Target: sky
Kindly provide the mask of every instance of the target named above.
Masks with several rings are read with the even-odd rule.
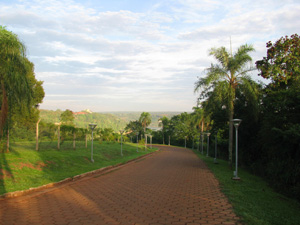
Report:
[[[300,0],[294,0],[182,0],[27,0],[0,0],[0,24],[16,34],[26,46],[28,59],[34,63],[36,79],[44,81],[43,85],[46,95],[39,108],[43,109],[80,111],[86,109],[96,112],[121,111],[191,111],[196,104],[199,93],[194,93],[194,85],[197,80],[205,75],[205,68],[216,62],[208,53],[210,48],[223,46],[230,50],[231,39],[233,53],[241,44],[252,44],[256,51],[252,53],[253,63],[266,55],[266,44],[269,40],[274,42],[283,36],[299,33],[300,25]],[[256,72],[251,77],[261,81]]]

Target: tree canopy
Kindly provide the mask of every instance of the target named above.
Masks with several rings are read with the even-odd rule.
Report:
[[[61,112],[60,118],[60,122],[61,120],[62,124],[69,125],[74,125],[74,120],[75,118],[72,111],[68,109],[66,109],[62,114]]]
[[[144,134],[146,131],[146,127],[150,125],[151,123],[151,117],[150,113],[146,112],[142,112],[140,118],[139,117],[139,121],[142,125],[144,130]]]
[[[249,54],[250,52],[254,51],[253,46],[245,44],[239,47],[234,55],[227,51],[225,47],[213,48],[209,51],[209,55],[214,56],[218,63],[214,64],[212,63],[210,67],[206,69],[206,75],[204,78],[200,78],[195,84],[195,91],[202,90],[200,98],[206,98],[208,93],[212,90],[218,98],[227,100],[224,103],[224,104],[228,110],[229,122],[229,144],[228,148],[229,154],[229,164],[232,165],[232,157],[233,135],[233,128],[232,121],[234,113],[234,101],[236,97],[236,89],[239,84],[243,82],[245,77],[249,71],[254,70],[249,64],[252,60]]]
[[[278,84],[283,83],[287,84],[290,80],[299,80],[300,70],[300,37],[296,34],[294,34],[290,37],[286,36],[279,39],[274,44],[270,41],[266,44],[267,50],[267,56],[260,60],[256,62],[257,67],[260,72],[259,75],[265,78],[270,78],[275,85],[280,85]]]
[[[0,26],[0,84],[1,106],[1,110],[0,131],[1,133],[11,125],[11,119],[13,115],[21,114],[26,115],[31,115],[39,113],[33,110],[40,103],[41,103],[44,97],[44,91],[42,87],[42,82],[35,79],[34,72],[34,66],[26,57],[26,53],[24,44],[19,39],[17,35],[9,31],[4,27]],[[39,116],[35,116],[36,119]]]

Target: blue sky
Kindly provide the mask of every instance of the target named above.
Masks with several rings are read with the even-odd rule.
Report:
[[[253,44],[256,50],[251,56],[254,62],[266,55],[266,41],[275,41],[282,36],[300,32],[300,2],[291,0],[242,0],[238,1],[224,0],[154,0],[141,1],[135,0],[82,0],[78,1],[72,0],[1,0],[0,5],[0,24],[17,34],[27,47],[27,56],[35,65],[36,79],[43,80],[46,97],[41,105],[41,109],[69,109],[76,111],[89,108],[93,111],[191,111],[196,104],[197,95],[193,92],[195,80],[205,75],[204,71],[214,60],[208,54],[209,48],[224,46],[229,48],[231,36],[233,51],[244,43]],[[258,79],[254,72],[253,78]]]

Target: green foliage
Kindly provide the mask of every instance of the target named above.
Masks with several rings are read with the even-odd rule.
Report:
[[[170,131],[170,122],[169,118],[166,117],[166,116],[162,116],[164,117],[160,118],[158,126],[162,128],[161,130],[162,134],[162,143],[165,144],[165,138],[169,135]],[[156,139],[159,139],[157,136]]]
[[[211,121],[210,130],[213,136],[218,132],[218,155],[221,157],[229,157],[225,154],[226,148],[226,142],[230,142],[230,134],[226,115],[232,114],[232,118],[243,119],[239,129],[239,166],[247,168],[252,172],[265,178],[273,188],[280,192],[300,200],[300,121],[299,117],[300,113],[300,93],[299,64],[300,60],[299,41],[298,35],[293,35],[290,37],[280,38],[275,44],[267,43],[267,56],[261,60],[256,62],[256,64],[261,76],[271,79],[271,83],[265,86],[254,81],[242,73],[236,79],[229,82],[230,83],[238,82],[230,87],[226,79],[230,78],[230,74],[225,74],[221,68],[231,65],[237,66],[232,61],[230,64],[230,54],[226,53],[224,48],[215,49],[210,53],[215,56],[219,63],[218,65],[214,65],[209,69],[206,77],[201,79],[196,83],[196,87],[203,87],[200,98],[205,100],[201,104],[203,108],[205,117],[210,117]],[[228,98],[233,96],[234,112],[230,112],[232,108],[228,104]],[[230,92],[230,88],[234,88],[234,92]],[[246,62],[250,57],[245,57]],[[241,52],[235,55],[241,55]],[[219,70],[220,74],[216,74]]]
[[[300,58],[300,37],[296,34],[289,37],[281,38],[273,44],[270,42],[267,43],[267,56],[255,63],[260,72],[260,76],[271,79],[271,83],[266,88],[261,103],[261,126],[259,131],[258,154],[257,152],[258,159],[255,163],[257,170],[253,169],[258,173],[266,177],[270,184],[279,191],[300,200],[300,121],[299,115],[300,113],[300,108],[299,104],[300,100],[300,72],[299,68]],[[259,168],[264,168],[260,172]]]
[[[63,124],[74,125],[74,120],[75,118],[72,111],[67,109],[67,110],[64,111],[60,116],[60,120],[62,123]]]
[[[136,135],[137,132],[140,133],[144,132],[143,131],[142,123],[139,121],[131,121],[126,125],[125,129],[126,131],[134,133]]]
[[[259,75],[265,78],[271,78],[272,82],[276,85],[283,83],[287,84],[289,80],[299,80],[300,70],[300,38],[297,34],[293,34],[290,38],[288,36],[282,37],[273,44],[271,41],[266,44],[267,50],[267,57],[264,57],[263,59],[256,62],[257,67],[260,71]]]
[[[104,128],[101,132],[101,137],[104,139],[102,140],[111,141],[115,140],[115,137],[113,129],[109,128]]]
[[[141,113],[142,112],[108,112],[108,114],[110,114],[120,118],[120,120],[124,121],[128,124],[131,121],[135,121],[139,120]],[[153,127],[158,127],[159,122],[158,121],[164,116],[170,119],[172,116],[180,114],[182,112],[151,112],[151,122],[150,126]]]
[[[151,123],[151,117],[150,113],[146,112],[143,112],[140,117],[139,120],[139,121],[142,125],[143,129],[144,127],[144,132],[145,132],[147,125],[148,127]]]
[[[202,90],[200,95],[200,99],[209,98],[206,105],[208,108],[210,104],[209,100],[213,100],[215,102],[222,102],[223,105],[226,106],[228,114],[228,121],[232,121],[234,113],[234,106],[236,95],[236,89],[240,84],[244,82],[244,78],[249,71],[253,70],[253,68],[248,66],[252,59],[249,54],[250,52],[254,51],[253,45],[247,45],[247,44],[239,47],[236,53],[233,55],[228,52],[225,47],[216,48],[212,48],[209,53],[211,55],[218,61],[218,64],[211,64],[211,67],[207,68],[205,77],[198,80],[195,84],[195,91]],[[232,122],[229,122],[229,144],[228,148],[229,154],[229,164],[232,164],[233,131],[233,127]]]
[[[280,87],[271,87],[271,85],[263,99],[262,111],[263,115],[261,129],[259,133],[261,138],[260,141],[263,152],[261,162],[267,168],[264,174],[276,189],[283,191],[295,197],[300,200],[300,129],[300,117],[300,108],[299,104],[300,100],[300,81],[297,86],[296,83],[287,89],[284,89]]]
[[[233,176],[232,170],[228,168],[228,163],[222,160],[218,160],[219,164],[214,164],[213,159],[205,157],[197,152],[194,152],[203,160],[219,181],[222,190],[226,195],[233,206],[235,213],[242,218],[242,223],[250,225],[279,225],[284,224],[288,225],[300,224],[300,204],[293,198],[290,199],[282,195],[277,193],[269,187],[269,185],[261,178],[253,175],[243,169],[239,168],[239,177],[241,177],[241,181],[235,181],[230,178]]]
[[[118,131],[126,126],[126,122],[123,120],[111,114],[97,113],[90,113],[86,114],[83,114],[75,115],[74,122],[75,126],[79,128],[87,128],[89,123],[95,123],[97,124],[97,128],[110,128],[114,130],[115,132]],[[53,111],[51,110],[40,110],[40,116],[42,120],[42,121],[50,123],[55,123],[60,121],[60,116],[63,112],[60,110]]]
[[[161,119],[162,129],[158,131],[152,131],[151,133],[153,136],[153,142],[161,144],[162,143],[168,144],[169,142],[169,138],[170,136],[171,144],[174,145],[185,146],[185,137],[187,141],[187,146],[192,146],[194,136],[196,135],[196,130],[195,125],[193,122],[193,115],[190,113],[185,112],[174,116],[170,119],[164,117]]]
[[[42,86],[42,82],[35,79],[34,72],[34,65],[26,58],[25,51],[25,47],[16,35],[11,32],[6,30],[5,27],[0,26],[0,84],[1,106],[1,112],[0,131],[2,135],[3,129],[8,130],[13,124],[11,123],[17,119],[22,120],[32,119],[37,121],[38,117],[38,114],[34,108],[40,103],[41,103],[44,96],[44,92]]]

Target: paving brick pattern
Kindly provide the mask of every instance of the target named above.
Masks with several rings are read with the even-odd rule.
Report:
[[[103,175],[95,175],[89,178],[76,181],[51,190],[20,197],[0,201],[0,224],[72,224],[154,224],[173,225],[212,224],[239,224],[239,218],[233,213],[232,208],[225,196],[221,192],[217,180],[204,164],[192,151],[180,148],[161,146],[161,151],[146,158],[127,165]]]

